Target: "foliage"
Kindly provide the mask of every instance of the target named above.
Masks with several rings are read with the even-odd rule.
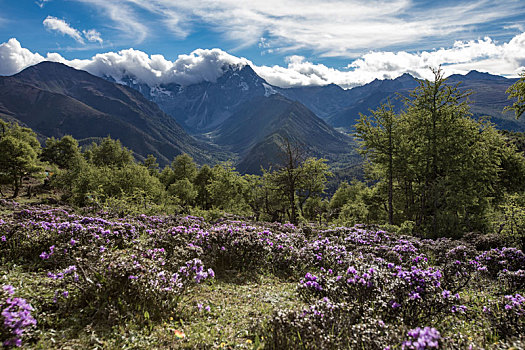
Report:
[[[53,137],[46,139],[46,146],[42,149],[41,160],[56,164],[59,168],[66,169],[70,169],[74,166],[77,166],[82,156],[80,150],[78,143],[72,136],[67,135],[58,140]]]
[[[159,164],[157,163],[157,159],[151,154],[149,154],[146,159],[145,159],[143,164],[148,170],[151,176],[159,176]]]
[[[246,211],[247,207],[243,197],[246,182],[242,176],[238,173],[230,162],[216,165],[211,169],[211,180],[205,189],[209,192],[212,207],[233,213],[238,213],[242,214]]]
[[[287,139],[283,139],[283,150],[281,163],[277,169],[272,172],[268,171],[264,172],[265,184],[280,198],[280,202],[286,205],[281,208],[286,214],[291,223],[298,224],[299,214],[304,215],[304,204],[308,199],[321,196],[324,192],[328,177],[332,176],[325,159],[305,158],[305,152],[300,145],[292,143]]]
[[[520,75],[521,78],[515,83],[508,88],[507,92],[509,99],[515,99],[515,100],[512,106],[506,107],[506,110],[510,110],[514,111],[517,119],[525,112],[525,72],[522,72]]]
[[[525,193],[513,193],[505,196],[502,202],[496,210],[489,214],[491,217],[491,223],[493,227],[493,231],[504,238],[508,242],[523,249],[525,246]]]
[[[332,217],[335,222],[346,225],[353,225],[359,223],[364,223],[368,224],[385,222],[385,213],[382,205],[382,201],[378,194],[379,190],[379,186],[372,187],[368,187],[364,182],[354,181],[350,184],[343,182],[332,197],[329,206]]]
[[[123,167],[133,162],[133,156],[130,150],[122,146],[119,140],[111,139],[109,136],[105,138],[98,144],[94,142],[85,153],[85,157],[89,162],[98,167],[108,166],[109,167]]]
[[[0,139],[0,173],[0,184],[11,184],[13,188],[13,199],[18,196],[24,177],[33,175],[39,173],[42,169],[38,159],[41,148],[34,132],[30,129],[21,127],[17,124],[8,124],[0,119],[0,126],[1,130]]]
[[[31,294],[27,283],[19,283],[37,312],[33,316],[39,322],[32,333],[40,346],[65,347],[64,341],[85,333],[119,345],[125,337],[127,346],[172,347],[220,347],[223,332],[242,321],[251,325],[229,347],[251,348],[251,344],[266,348],[349,349],[424,348],[489,348],[498,340],[500,345],[523,342],[523,298],[525,259],[522,251],[514,248],[500,248],[481,251],[469,242],[446,239],[431,240],[393,234],[371,227],[361,226],[332,228],[219,219],[212,223],[195,216],[155,216],[139,215],[116,217],[105,211],[84,215],[75,214],[68,208],[47,209],[37,208],[20,209],[5,202],[14,212],[0,221],[1,245],[0,268],[8,283],[15,284],[9,266],[22,266],[33,281],[39,281],[37,295]],[[249,306],[237,305],[234,313],[225,306],[242,296],[247,304],[247,292],[264,286],[268,296],[258,294],[250,304],[263,302],[265,297],[277,299],[265,303],[265,320]],[[279,285],[296,281],[297,291],[288,295],[286,304],[264,284],[270,274],[283,279]],[[56,346],[46,342],[47,336],[73,326],[84,330],[59,338]],[[221,286],[200,284],[214,276]],[[173,330],[184,330],[186,338],[173,338]],[[96,323],[111,331],[106,333],[90,328]],[[208,294],[216,288],[219,295],[211,301]],[[140,336],[133,331],[134,327],[144,330]],[[224,318],[226,309],[235,314]],[[135,340],[126,337],[135,333]],[[221,329],[209,325],[211,321]]]
[[[486,228],[485,216],[490,207],[491,198],[497,198],[500,193],[516,185],[518,179],[512,180],[511,174],[518,174],[523,165],[523,158],[516,155],[515,150],[507,145],[503,137],[494,129],[493,125],[483,120],[476,121],[471,118],[466,100],[468,93],[459,92],[458,86],[448,86],[441,70],[434,70],[434,81],[422,81],[406,101],[407,109],[399,115],[394,115],[389,105],[381,107],[370,116],[362,116],[356,126],[357,134],[362,140],[363,151],[370,161],[369,176],[375,181],[383,199],[390,223],[397,224],[407,220],[416,222],[416,230],[431,236],[458,235],[465,231],[482,230]]]

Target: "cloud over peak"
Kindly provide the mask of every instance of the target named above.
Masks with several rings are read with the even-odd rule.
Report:
[[[189,85],[205,81],[213,82],[222,75],[227,67],[250,65],[256,73],[271,84],[282,87],[313,86],[336,84],[344,88],[350,88],[368,83],[376,79],[393,79],[405,73],[421,78],[432,78],[429,68],[443,65],[446,74],[464,74],[473,69],[498,75],[515,76],[525,68],[525,33],[521,33],[506,43],[500,44],[487,37],[480,40],[455,42],[452,47],[414,53],[402,51],[395,52],[383,51],[370,52],[352,61],[342,70],[307,61],[304,57],[295,55],[288,56],[286,60],[287,66],[258,66],[246,58],[234,56],[220,49],[198,49],[188,54],[182,54],[174,61],[167,60],[163,55],[149,55],[143,51],[132,49],[97,54],[89,59],[81,59],[67,60],[58,53],[47,53],[46,57],[22,47],[15,37],[0,45],[0,76],[13,74],[29,66],[45,60],[64,63],[75,68],[85,70],[97,76],[110,76],[119,82],[125,78],[131,78],[151,86],[169,83]],[[97,42],[96,33],[91,33]]]
[[[39,53],[33,53],[27,49],[22,47],[19,41],[14,38],[12,38],[7,42],[0,44],[0,75],[10,75],[16,73],[29,66],[37,64],[45,60]]]

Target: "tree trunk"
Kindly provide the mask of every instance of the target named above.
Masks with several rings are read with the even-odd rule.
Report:
[[[18,179],[15,179],[14,182],[14,192],[12,198],[16,198],[18,197],[21,184],[21,179],[19,182]]]
[[[390,130],[389,135],[389,168],[388,191],[388,216],[389,224],[393,225],[394,222],[393,217],[393,159],[392,130]]]

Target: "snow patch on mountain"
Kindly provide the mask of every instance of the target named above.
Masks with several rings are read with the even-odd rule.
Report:
[[[271,95],[279,93],[273,88],[273,87],[265,83],[262,83],[264,87],[265,91],[265,92],[264,96],[267,97],[271,96]]]

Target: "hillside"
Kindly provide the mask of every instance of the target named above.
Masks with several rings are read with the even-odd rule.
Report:
[[[157,105],[147,100],[135,90],[119,84],[112,83],[83,71],[76,70],[60,63],[42,62],[10,77],[0,77],[0,117],[18,121],[34,130],[39,134],[46,137],[59,137],[69,134],[80,140],[104,137],[108,135],[121,140],[122,144],[132,150],[138,158],[146,157],[149,153],[155,155],[161,164],[168,164],[177,154],[188,153],[200,163],[216,161],[217,149],[196,140],[190,136],[177,124],[175,120],[160,110]]]
[[[366,114],[375,109],[381,104],[390,100],[398,112],[404,107],[403,97],[407,97],[409,92],[418,86],[418,80],[407,73],[395,79],[375,80],[368,84],[347,90],[335,87],[331,85],[320,87],[312,87],[279,89],[280,93],[294,100],[299,101],[314,111],[330,125],[334,127],[350,130],[358,118],[360,113]],[[514,131],[525,131],[525,121],[521,120],[516,121],[512,113],[504,113],[503,108],[511,103],[507,98],[506,90],[517,80],[474,71],[464,75],[451,75],[447,82],[454,85],[460,82],[460,90],[469,90],[473,92],[469,99],[474,117],[490,116],[498,128]]]
[[[259,172],[262,165],[265,169],[280,162],[279,151],[283,146],[283,142],[287,140],[300,146],[307,155],[326,158],[334,162],[345,156],[357,158],[351,138],[336,131],[320,119],[311,111],[303,105],[297,102],[293,102],[278,94],[267,97],[258,97],[246,103],[232,116],[221,125],[212,135],[214,142],[237,152],[242,157],[238,167],[241,171],[250,173]]]

